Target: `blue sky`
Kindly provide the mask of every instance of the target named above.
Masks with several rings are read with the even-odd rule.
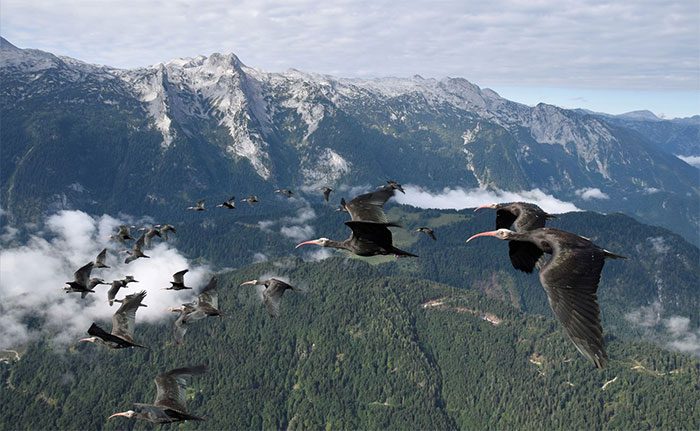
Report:
[[[615,113],[646,109],[669,118],[700,114],[700,3],[695,0],[669,1],[640,0],[616,1],[531,0],[527,1],[501,0],[480,1],[450,0],[389,2],[376,0],[273,0],[213,1],[177,0],[164,1],[102,0],[2,0],[0,19],[1,35],[20,48],[36,48],[90,62],[120,67],[136,67],[214,52],[233,52],[247,65],[269,71],[282,71],[291,68],[346,77],[377,77],[386,76],[463,77],[480,86],[492,88],[505,97],[528,104],[545,103]]]

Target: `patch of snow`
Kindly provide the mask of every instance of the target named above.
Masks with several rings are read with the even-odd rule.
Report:
[[[316,185],[321,185],[332,184],[339,180],[344,175],[350,172],[352,164],[346,160],[339,154],[329,148],[325,148],[314,160],[307,160],[302,163],[302,173],[307,184]]]

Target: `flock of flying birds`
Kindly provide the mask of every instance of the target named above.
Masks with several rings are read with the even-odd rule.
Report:
[[[581,353],[599,368],[603,368],[607,361],[596,293],[605,258],[625,258],[599,247],[586,238],[562,230],[545,227],[546,220],[554,217],[532,203],[518,202],[482,205],[475,210],[496,209],[496,230],[478,233],[470,237],[467,242],[479,237],[491,236],[509,242],[509,255],[513,268],[530,274],[538,267],[540,281],[546,293],[551,307],[567,335]],[[320,238],[299,243],[296,248],[307,245],[344,249],[358,256],[393,255],[400,257],[419,257],[394,246],[390,227],[402,227],[388,220],[382,207],[398,191],[405,193],[403,187],[395,181],[388,182],[371,193],[362,194],[347,202],[342,198],[337,210],[349,213],[351,219],[344,224],[352,230],[350,236],[342,241]],[[153,404],[135,403],[132,410],[113,414],[110,418],[120,416],[145,420],[155,424],[204,419],[187,412],[185,405],[185,390],[188,377],[206,372],[204,365],[173,369],[155,377],[157,395]],[[93,323],[87,332],[91,337],[79,341],[100,344],[112,349],[143,347],[134,340],[135,315],[146,295],[146,290],[116,299],[118,291],[136,280],[130,275],[123,279],[113,281],[107,295],[110,306],[115,302],[122,304],[113,315],[111,333]],[[210,317],[222,315],[218,308],[217,277],[213,276],[193,301],[167,310],[179,314],[174,323],[174,340],[176,345],[182,344],[188,324]],[[65,291],[80,293],[84,299],[99,284],[106,284],[103,279],[90,277],[93,268],[109,268],[105,263],[107,252],[105,248],[95,259],[77,270]],[[274,277],[267,280],[249,280],[239,285],[263,285],[263,303],[270,316],[277,317],[282,296],[286,290],[299,290],[289,284]],[[128,253],[125,263],[141,258],[149,258],[142,252],[156,236],[167,239],[169,232],[176,233],[175,226],[164,224],[142,229],[142,233]],[[184,282],[186,269],[174,274],[169,290],[193,289]],[[110,238],[123,243],[131,239],[130,226],[123,226]],[[216,207],[235,209],[235,196]],[[415,229],[436,240],[433,230],[427,226]],[[187,210],[205,211],[205,201],[201,200]],[[290,189],[279,189],[274,191],[288,198],[295,195]],[[333,189],[324,186],[321,190],[327,203]],[[260,201],[257,196],[251,195],[242,200],[252,205]],[[547,261],[544,254],[552,255]]]

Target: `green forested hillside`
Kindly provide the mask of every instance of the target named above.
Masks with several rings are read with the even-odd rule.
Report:
[[[108,351],[93,346],[52,346],[50,340],[30,346],[20,361],[0,365],[3,389],[0,393],[0,429],[148,429],[148,425],[119,418],[106,421],[110,414],[128,409],[132,402],[152,402],[156,392],[152,379],[158,372],[187,364],[207,363],[211,371],[193,379],[188,395],[191,412],[207,417],[207,422],[181,424],[180,429],[352,429],[549,428],[697,429],[700,424],[700,362],[691,357],[662,350],[647,343],[632,343],[608,334],[609,368],[598,370],[584,360],[565,337],[558,324],[549,318],[524,314],[508,303],[484,295],[408,275],[383,275],[384,268],[354,259],[336,258],[307,263],[290,258],[251,266],[221,276],[220,295],[224,318],[205,320],[191,326],[183,348],[172,346],[170,322],[137,326],[137,337],[152,348],[148,350]],[[253,288],[238,288],[239,282],[264,275],[288,276],[293,283],[306,289],[305,293],[289,292],[284,296],[281,317],[271,320],[262,307]],[[147,304],[158,308],[174,304]]]
[[[638,335],[635,329],[624,316],[637,308],[659,302],[665,315],[682,315],[690,318],[694,326],[700,324],[700,296],[696,288],[700,283],[700,255],[697,248],[679,236],[664,229],[642,224],[622,214],[603,215],[589,212],[567,213],[550,222],[551,226],[574,232],[592,239],[599,246],[627,256],[627,260],[606,262],[602,275],[599,291],[603,320],[608,329],[623,337],[629,334]],[[495,212],[486,210],[475,212],[468,210],[427,210],[395,205],[388,210],[389,219],[403,225],[406,229],[394,229],[394,237],[399,247],[417,253],[421,258],[404,260],[388,265],[378,265],[376,269],[384,275],[409,275],[451,285],[460,288],[481,291],[487,295],[510,303],[524,311],[551,315],[544,292],[536,274],[529,275],[513,270],[508,258],[508,246],[500,240],[484,238],[465,244],[465,240],[474,233],[495,229]],[[222,214],[191,215],[178,234],[177,246],[192,256],[201,256],[221,267],[239,267],[252,262],[255,251],[272,258],[290,255],[304,257],[307,249],[294,250],[295,241],[280,234],[278,225],[266,231],[261,229],[257,223],[261,219],[278,220],[295,213],[288,208],[285,212],[268,204],[268,206]],[[330,205],[313,205],[317,217],[304,223],[314,227],[316,237],[346,239],[350,230],[342,223],[348,218],[345,213],[336,212]],[[425,236],[411,231],[419,226],[433,227],[438,238],[435,242]],[[394,258],[371,258],[369,262],[394,262]]]

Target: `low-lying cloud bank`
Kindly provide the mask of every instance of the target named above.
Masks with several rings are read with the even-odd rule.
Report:
[[[648,306],[641,307],[625,315],[626,319],[635,325],[645,329],[650,338],[670,349],[700,357],[700,327],[696,328],[692,328],[691,321],[688,317],[678,316],[663,317],[663,309],[660,303],[656,302]]]
[[[78,293],[66,293],[63,289],[66,281],[73,280],[73,273],[80,267],[93,260],[104,247],[108,248],[107,269],[93,269],[91,277],[103,278],[108,283],[132,274],[139,283],[130,284],[119,292],[116,298],[122,298],[127,294],[145,290],[149,293],[144,302],[148,307],[139,308],[136,318],[136,322],[156,321],[173,316],[164,309],[192,299],[194,291],[180,292],[161,290],[169,285],[173,273],[189,267],[185,280],[187,285],[197,288],[207,282],[211,272],[207,266],[194,265],[171,244],[155,239],[153,246],[145,252],[151,259],[139,259],[129,264],[123,264],[126,254],[122,252],[127,246],[109,241],[109,236],[115,233],[119,224],[131,224],[134,220],[120,220],[108,215],[94,217],[80,211],[62,211],[47,218],[42,225],[28,232],[29,238],[26,244],[4,243],[0,252],[0,349],[16,347],[47,334],[56,344],[70,344],[85,335],[92,321],[103,321],[106,330],[110,331],[111,319],[119,304],[109,307],[106,296],[109,286],[100,285],[83,300]],[[4,239],[14,241],[14,235]],[[37,327],[36,320],[42,323]]]
[[[562,201],[537,189],[526,191],[514,192],[499,190],[490,190],[478,188],[470,189],[464,189],[458,188],[454,189],[446,188],[440,193],[433,193],[414,185],[404,186],[405,194],[397,193],[395,197],[396,202],[421,208],[446,209],[459,209],[472,208],[489,203],[523,201],[535,203],[548,213],[561,213],[581,210],[572,203]]]

